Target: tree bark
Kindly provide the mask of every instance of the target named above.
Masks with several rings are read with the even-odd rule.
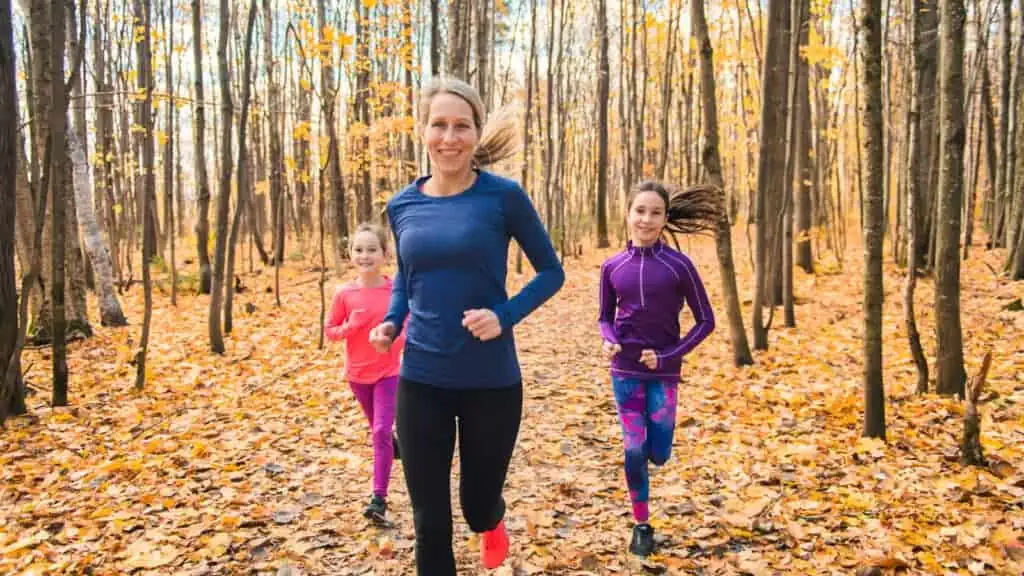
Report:
[[[374,153],[371,147],[370,129],[371,121],[369,101],[370,97],[370,70],[373,65],[370,55],[370,47],[371,35],[369,30],[370,10],[363,2],[354,2],[355,15],[356,59],[355,122],[362,134],[360,141],[353,149],[350,156],[357,164],[356,217],[358,223],[369,222],[372,217],[372,196],[371,169]]]
[[[598,124],[597,193],[597,226],[598,248],[606,248],[610,246],[608,234],[608,168],[609,152],[608,113],[610,94],[610,72],[608,51],[609,47],[607,17],[607,0],[598,0],[598,13],[599,59],[597,108]]]
[[[795,310],[793,286],[793,196],[802,188],[804,160],[798,158],[803,152],[802,116],[804,115],[806,87],[805,67],[801,64],[800,47],[806,43],[805,26],[809,8],[807,0],[798,0],[797,5],[791,6],[792,18],[790,39],[788,100],[789,110],[787,122],[787,143],[783,195],[783,210],[781,243],[782,251],[782,264],[781,273],[783,284],[784,326],[795,327]],[[796,184],[794,188],[794,174],[799,174],[796,179]]]
[[[135,12],[142,18],[144,30],[141,41],[137,43],[139,89],[144,92],[144,99],[140,102],[138,118],[145,132],[142,137],[144,181],[142,205],[143,223],[143,254],[142,267],[144,290],[144,317],[139,347],[134,357],[136,368],[135,388],[141,390],[146,384],[146,364],[151,325],[152,302],[151,260],[156,250],[156,237],[152,229],[155,219],[149,217],[150,211],[155,209],[151,203],[155,200],[154,145],[152,104],[154,83],[152,70],[151,31],[151,0],[134,0]]]
[[[920,112],[930,95],[923,93],[918,83],[922,76],[917,72],[912,78],[912,86],[908,93],[910,98],[910,113],[908,117],[910,138],[909,149],[907,200],[907,273],[903,296],[904,317],[908,333],[908,341],[917,371],[917,393],[923,394],[928,392],[929,380],[928,375],[929,367],[923,352],[914,309],[914,296],[918,271],[921,266],[921,254],[917,248],[922,225],[922,221],[919,215],[922,205],[923,194],[919,188],[924,182],[916,176],[921,172],[918,165],[922,160],[922,142],[924,134],[920,127]],[[922,54],[919,48],[922,40],[921,19],[915,18],[911,19],[914,68],[920,72]],[[922,0],[912,0],[915,14],[921,9]]]
[[[865,408],[864,436],[884,439],[886,434],[882,360],[882,322],[883,288],[882,261],[884,233],[884,155],[883,148],[884,128],[882,90],[881,0],[867,0],[863,5],[861,24],[864,35],[863,49],[865,98],[864,133],[864,150],[867,161],[863,212],[864,216],[863,230],[865,249],[865,262],[863,274],[864,292],[864,370],[863,377]]]
[[[20,379],[20,352],[18,348],[19,317],[14,265],[18,150],[17,122],[12,120],[18,118],[18,102],[16,90],[16,57],[14,49],[12,18],[12,8],[10,0],[0,0],[0,116],[9,120],[0,124],[0,379],[0,427],[10,414],[16,414],[24,411],[24,387],[17,384]],[[23,293],[21,298],[27,298],[28,294]]]
[[[237,199],[227,249],[225,284],[224,333],[231,334],[233,327],[233,299],[235,280],[234,272],[236,247],[240,231],[242,215],[245,214],[252,202],[250,187],[247,145],[247,129],[249,122],[250,88],[253,83],[251,50],[253,33],[257,8],[256,0],[251,0],[245,38],[243,62],[243,72],[241,78],[241,103],[239,119],[237,161],[238,168],[237,183]],[[255,223],[249,223],[255,229]]]
[[[935,149],[936,135],[936,110],[938,47],[938,13],[935,2],[924,0],[914,0],[914,18],[918,28],[915,67],[919,108],[918,118],[920,135],[918,140],[919,148],[917,160],[912,159],[912,178],[917,181],[916,189],[922,196],[917,199],[919,208],[916,215],[919,219],[916,249],[921,263],[927,267],[928,246],[930,241],[931,222],[930,207],[934,205],[931,200],[935,196],[931,176],[931,166],[937,153]]]
[[[65,337],[65,242],[66,230],[65,217],[66,201],[65,196],[67,155],[65,138],[66,128],[67,96],[64,84],[64,44],[65,32],[64,3],[60,0],[50,0],[50,83],[49,136],[52,147],[52,160],[49,166],[52,203],[51,248],[51,277],[52,355],[53,385],[52,406],[66,406],[68,402],[68,373]]]
[[[449,0],[448,25],[448,74],[468,82],[469,62],[469,17],[470,5],[468,0]]]
[[[345,193],[340,162],[339,145],[335,124],[336,98],[333,70],[333,51],[321,57],[321,85],[323,91],[321,105],[328,134],[328,146],[334,148],[328,155],[328,168],[332,188],[335,234],[334,242],[335,262],[339,265],[347,258],[347,247],[348,227],[345,203]],[[324,28],[327,24],[325,0],[318,0],[318,21],[321,32],[321,42]]]
[[[667,177],[670,127],[670,120],[672,108],[673,93],[672,88],[675,83],[672,78],[679,24],[679,19],[673,9],[674,4],[669,2],[669,16],[667,38],[668,50],[665,57],[662,88],[660,118],[658,158],[655,172],[663,182]],[[679,11],[683,11],[680,6]]]
[[[476,62],[477,66],[476,75],[476,86],[486,108],[490,108],[490,71],[491,65],[490,58],[492,9],[489,5],[488,0],[476,0],[472,3],[476,7]]]
[[[788,34],[789,2],[782,0],[769,0],[768,26],[762,83],[761,146],[758,165],[756,212],[757,228],[755,266],[755,289],[753,301],[753,318],[754,348],[760,350],[768,349],[768,328],[763,321],[763,309],[766,298],[772,303],[776,294],[769,270],[769,250],[774,258],[777,234],[782,232],[774,225],[778,211],[778,205],[773,197],[769,202],[769,193],[774,190],[776,194],[786,189],[779,166],[785,162],[786,80],[788,72]]]
[[[992,247],[1002,246],[1003,242],[1001,228],[1004,224],[1005,205],[1011,193],[1007,186],[1008,181],[1010,150],[1013,144],[1011,122],[1013,104],[1011,98],[1012,64],[1011,54],[1013,21],[1012,0],[1002,0],[999,54],[1000,58],[1000,72],[999,141],[1003,152],[999,162],[993,196],[994,202],[990,216],[991,220],[990,229]]]
[[[68,136],[71,161],[74,168],[74,191],[77,201],[75,205],[84,235],[86,247],[96,275],[102,326],[127,326],[127,321],[120,306],[114,286],[111,258],[106,246],[89,197],[89,192],[92,188],[84,149],[76,134],[72,131]]]
[[[1016,209],[1015,213],[1017,236],[1009,255],[1009,273],[1012,280],[1024,280],[1024,176],[1024,130],[1017,128],[1016,133],[1016,160],[1015,175],[1013,179],[1016,190]],[[1018,117],[1024,113],[1024,98],[1018,104]]]
[[[177,306],[177,276],[175,258],[175,239],[176,233],[174,204],[175,144],[177,137],[175,130],[176,102],[174,96],[173,71],[174,47],[174,12],[171,8],[166,14],[167,53],[165,85],[168,96],[166,121],[167,127],[167,141],[165,147],[163,160],[164,176],[164,186],[165,236],[169,250],[168,262],[171,274],[171,306]]]
[[[220,25],[217,51],[218,61],[218,77],[221,95],[221,114],[219,119],[221,131],[220,153],[221,159],[217,204],[216,225],[216,240],[212,290],[208,318],[208,327],[211,349],[214,353],[223,354],[225,350],[221,322],[222,305],[224,293],[226,254],[233,160],[231,155],[232,149],[232,131],[234,115],[228,60],[228,46],[230,15],[229,0],[220,0]]]
[[[943,57],[940,81],[941,98],[940,105],[941,123],[940,128],[941,148],[936,247],[936,277],[937,373],[936,377],[937,391],[941,394],[957,394],[963,398],[966,375],[964,371],[960,309],[960,271],[959,248],[963,186],[964,120],[963,115],[964,89],[963,75],[964,33],[966,14],[963,0],[940,0],[940,31]]]
[[[797,179],[796,186],[796,264],[809,274],[814,272],[811,241],[812,223],[812,183],[814,179],[814,170],[811,161],[811,146],[812,140],[810,90],[810,70],[806,58],[799,58],[798,107],[799,113],[797,127],[796,159],[794,170]],[[811,24],[808,5],[808,12],[802,19],[800,45],[806,47]],[[815,158],[815,162],[820,162],[820,158]]]
[[[703,161],[710,183],[724,191],[724,187],[718,145],[718,128],[716,91],[713,60],[713,50],[708,33],[703,0],[691,0],[691,19],[700,56],[700,90],[703,109],[704,136]],[[733,352],[733,361],[736,366],[751,365],[753,360],[745,332],[736,282],[731,241],[731,228],[727,212],[723,206],[722,214],[717,224],[716,235],[716,247],[728,319]]]
[[[205,142],[206,134],[204,84],[203,79],[202,10],[203,0],[192,0],[192,10],[195,105],[195,125],[193,136],[196,186],[197,190],[198,211],[195,229],[197,236],[197,249],[200,272],[199,288],[201,294],[210,294],[212,289],[212,273],[209,254],[209,217],[210,195]]]
[[[441,68],[440,27],[440,23],[441,13],[439,0],[430,0],[430,70],[433,77],[439,76]]]
[[[273,249],[275,262],[284,260],[286,228],[283,221],[284,211],[279,209],[281,204],[285,202],[283,183],[283,156],[279,124],[281,113],[278,81],[276,77],[273,38],[267,31],[273,30],[274,22],[274,0],[263,0],[264,34],[263,32],[268,98],[268,109],[270,188],[273,234],[275,242]],[[253,223],[254,233],[261,228]]]

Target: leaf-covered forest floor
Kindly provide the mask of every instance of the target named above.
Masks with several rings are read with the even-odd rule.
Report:
[[[993,274],[1004,254],[974,249],[963,269],[961,306],[968,373],[976,372],[986,349],[995,355],[981,409],[983,446],[993,462],[988,469],[966,468],[957,461],[963,409],[957,399],[914,395],[915,375],[901,314],[903,271],[885,264],[884,353],[888,442],[862,440],[862,287],[859,247],[851,246],[841,273],[832,261],[816,277],[796,271],[796,328],[783,328],[780,308],[770,334],[770,351],[756,354],[756,366],[734,369],[713,244],[703,239],[682,244],[698,263],[715,306],[719,329],[685,363],[673,457],[652,475],[652,522],[663,540],[658,555],[640,563],[625,552],[632,524],[623,474],[621,436],[595,324],[599,264],[610,251],[592,252],[567,263],[567,284],[556,297],[516,329],[527,392],[521,434],[507,484],[508,524],[513,543],[509,561],[494,574],[849,574],[875,564],[882,574],[1022,574],[1024,522],[1024,313],[1001,310],[1024,289]],[[137,285],[121,298],[133,325],[127,329],[98,328],[96,337],[70,345],[70,408],[51,409],[49,349],[26,351],[31,416],[16,418],[0,436],[0,574],[412,574],[414,540],[401,463],[393,469],[390,502],[394,530],[372,528],[360,514],[369,497],[372,451],[363,417],[342,378],[342,346],[317,347],[320,300],[313,263],[293,260],[281,270],[282,308],[274,305],[272,269],[241,277],[246,290],[235,298],[235,328],[223,357],[207,352],[207,297],[180,293],[177,309],[170,306],[164,277],[156,291],[147,389],[136,393],[130,357],[140,335],[143,290]],[[461,574],[484,573],[454,493],[455,543]],[[917,292],[920,331],[934,367],[933,282],[924,279]],[[742,235],[737,235],[737,267],[748,335],[752,276]],[[509,274],[512,291],[527,279]]]

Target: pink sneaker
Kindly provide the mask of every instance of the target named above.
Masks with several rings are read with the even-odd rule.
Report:
[[[485,568],[492,569],[499,567],[503,563],[507,556],[509,548],[509,539],[502,519],[495,528],[489,531],[485,532],[481,536],[481,561]]]

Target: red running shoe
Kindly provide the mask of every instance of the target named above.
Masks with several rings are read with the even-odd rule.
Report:
[[[509,539],[502,519],[495,528],[482,534],[481,541],[481,561],[485,568],[492,569],[499,567],[503,563],[507,556],[509,548]]]

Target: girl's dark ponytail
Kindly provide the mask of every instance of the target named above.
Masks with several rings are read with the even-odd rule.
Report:
[[[656,192],[666,204],[666,230],[677,245],[676,234],[690,234],[715,233],[720,220],[725,217],[725,209],[722,191],[713,185],[697,185],[680,190],[655,180],[648,180],[640,183],[633,188],[628,205],[630,208],[636,195],[643,192]]]

